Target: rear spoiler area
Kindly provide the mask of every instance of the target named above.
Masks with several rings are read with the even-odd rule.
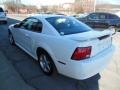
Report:
[[[111,36],[110,35],[106,35],[104,36],[98,37],[99,40],[102,40],[107,38]]]

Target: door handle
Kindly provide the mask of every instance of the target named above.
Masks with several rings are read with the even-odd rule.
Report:
[[[24,35],[27,37],[29,37],[29,35],[27,34]]]

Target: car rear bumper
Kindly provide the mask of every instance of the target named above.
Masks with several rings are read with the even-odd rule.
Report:
[[[7,17],[0,17],[0,21],[7,21]]]
[[[107,49],[101,53],[96,56],[92,57],[89,59],[84,60],[80,61],[69,60],[71,61],[65,65],[64,68],[63,72],[60,72],[66,76],[76,79],[81,80],[86,79],[95,75],[105,68],[110,61],[112,56],[115,49],[115,47],[113,46],[111,47],[108,49]]]

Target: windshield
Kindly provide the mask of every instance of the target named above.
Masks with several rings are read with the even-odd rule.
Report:
[[[60,34],[63,35],[73,34],[78,33],[86,32],[91,30],[91,28],[79,21],[74,18],[62,16],[56,16],[58,17],[54,17],[46,18],[46,19]]]
[[[0,12],[4,12],[2,8],[0,8]]]

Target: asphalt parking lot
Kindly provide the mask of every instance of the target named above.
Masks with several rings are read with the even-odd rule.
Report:
[[[8,38],[8,34],[7,30],[9,25],[13,23],[20,22],[14,18],[9,18],[8,20],[8,24],[6,25],[1,24],[0,27],[0,49],[4,54],[6,57],[12,64],[16,70],[27,84],[33,87],[37,90],[120,90],[120,64],[119,66],[120,60],[120,53],[119,55],[120,47],[120,33],[117,33],[117,34],[113,36],[113,42],[116,48],[116,50],[113,56],[113,58],[111,58],[111,62],[106,69],[99,74],[96,75],[90,78],[85,80],[81,80],[79,81],[69,78],[66,77],[58,74],[58,75],[50,77],[44,75],[40,69],[38,63],[35,61],[28,55],[26,53],[16,46],[11,46],[9,43]],[[23,18],[18,18],[21,19]]]

